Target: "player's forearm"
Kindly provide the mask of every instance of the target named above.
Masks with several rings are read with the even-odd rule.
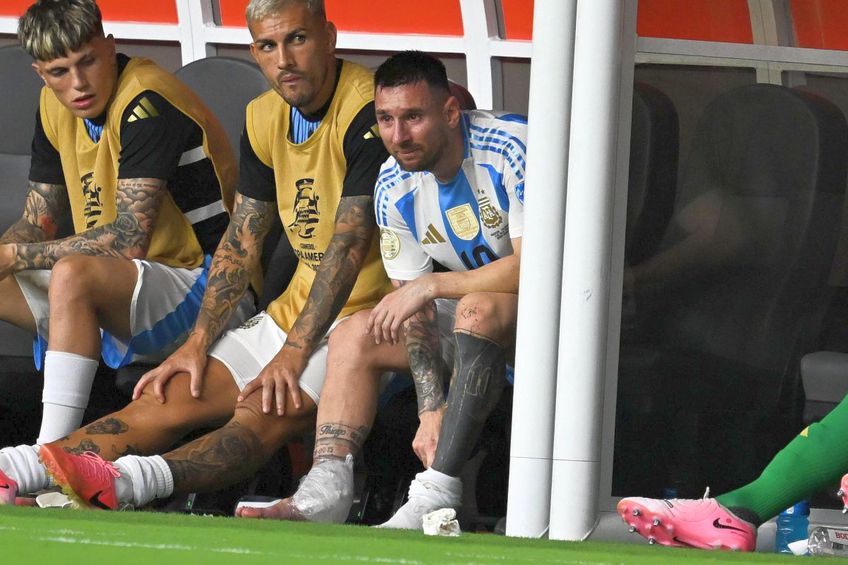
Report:
[[[166,181],[152,178],[119,179],[116,194],[116,217],[112,222],[60,240],[32,243],[16,244],[16,255],[13,270],[17,271],[29,269],[51,269],[61,257],[77,254],[110,256],[129,259],[142,258],[146,256],[164,192]]]
[[[208,347],[222,332],[248,288],[252,274],[258,267],[264,240],[268,232],[275,213],[272,203],[255,200],[237,194],[235,208],[227,229],[213,257],[207,279],[207,287],[203,297],[199,314],[192,333],[192,339],[198,340],[204,348]]]
[[[434,298],[459,298],[474,292],[493,292],[517,294],[519,285],[519,275],[520,257],[516,255],[511,255],[497,260],[475,270],[437,273],[427,275],[430,279],[429,283],[433,287],[430,295]]]
[[[340,204],[336,222],[336,230],[319,265],[304,308],[293,325],[286,342],[286,347],[297,349],[305,355],[311,354],[320,342],[345,305],[356,282],[360,270],[366,259],[374,232],[373,214],[370,210],[371,197],[346,197]]]
[[[32,224],[22,217],[7,229],[0,238],[0,244],[13,243],[25,243],[40,242],[47,239],[47,235],[38,227]]]
[[[436,410],[443,406],[445,402],[444,393],[444,369],[440,349],[439,334],[435,301],[429,301],[423,308],[404,323],[405,335],[405,342],[410,368],[412,374],[417,396],[419,413]]]
[[[118,215],[114,222],[82,233],[58,240],[29,243],[16,243],[14,271],[33,269],[51,269],[60,258],[77,254],[95,256],[105,256],[132,259],[145,257],[149,246],[150,240],[148,233],[133,214],[126,213]]]
[[[22,217],[10,227],[6,231],[0,238],[0,243],[32,243],[50,240],[55,238],[58,229],[56,219],[67,213],[69,206],[66,188],[62,185],[48,184],[29,181],[28,186],[28,192]]]

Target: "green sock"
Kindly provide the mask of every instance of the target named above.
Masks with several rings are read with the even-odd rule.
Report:
[[[848,470],[848,396],[820,422],[806,428],[778,453],[755,481],[716,498],[719,503],[728,508],[740,508],[752,511],[764,522],[770,519],[794,504],[831,485],[835,485]]]

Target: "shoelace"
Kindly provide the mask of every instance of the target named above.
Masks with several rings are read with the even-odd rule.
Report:
[[[121,475],[120,471],[110,462],[106,461],[96,453],[88,451],[85,451],[80,457],[86,461],[86,465],[85,469],[89,472],[92,468],[103,467],[115,478],[119,478]]]

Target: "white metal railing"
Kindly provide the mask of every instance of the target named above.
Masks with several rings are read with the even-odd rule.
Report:
[[[468,88],[480,107],[501,107],[503,87],[500,65],[500,59],[509,58],[529,61],[532,51],[532,41],[502,39],[498,33],[496,0],[459,0],[465,32],[463,36],[443,36],[340,32],[338,36],[338,49],[342,52],[391,52],[412,48],[429,52],[464,56],[466,63]],[[848,73],[848,51],[838,51],[779,46],[774,42],[786,40],[785,33],[780,33],[781,21],[789,16],[762,9],[762,0],[749,0],[755,44],[741,44],[642,37],[637,42],[636,63],[737,67],[752,68],[763,74],[760,80],[771,81],[783,71],[806,71]],[[247,28],[216,25],[213,20],[213,0],[176,0],[178,24],[164,24],[105,21],[104,30],[123,40],[179,43],[183,64],[215,54],[219,45],[248,45],[250,38]],[[0,16],[0,35],[15,35],[17,26],[17,18]]]

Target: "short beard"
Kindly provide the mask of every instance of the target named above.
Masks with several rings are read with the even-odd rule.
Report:
[[[284,101],[289,105],[298,109],[299,110],[313,101],[314,97],[313,93],[305,93],[301,94],[295,97],[279,92]]]

